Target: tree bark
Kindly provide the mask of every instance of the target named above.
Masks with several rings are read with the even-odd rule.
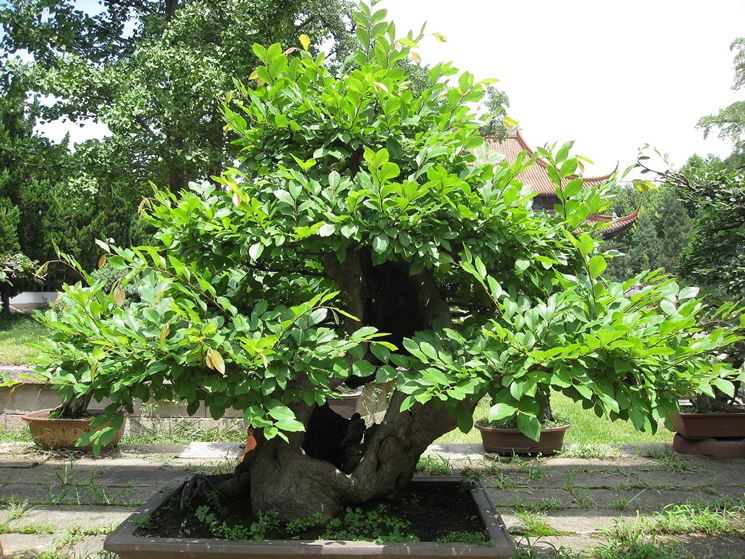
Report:
[[[456,422],[439,403],[433,400],[404,412],[398,411],[405,395],[395,391],[385,416],[367,448],[359,464],[351,474],[346,474],[328,462],[312,458],[304,454],[299,443],[302,437],[290,436],[290,443],[275,439],[260,445],[252,454],[250,466],[251,476],[250,489],[251,505],[254,512],[276,510],[282,519],[286,521],[319,513],[323,521],[330,519],[346,504],[362,503],[377,498],[390,498],[407,485],[413,477],[419,458],[429,445],[440,436],[456,427]],[[463,403],[474,408],[478,399]]]
[[[303,433],[290,434],[288,443],[277,439],[261,442],[250,458],[251,480],[250,484],[251,504],[254,511],[276,510],[282,519],[287,520],[319,513],[323,520],[328,520],[346,504],[361,503],[377,498],[390,498],[406,486],[413,477],[419,458],[429,445],[440,436],[456,427],[456,422],[438,399],[416,405],[404,412],[399,411],[405,395],[395,390],[383,420],[365,444],[361,459],[351,473],[345,473],[329,462],[310,457],[302,449]],[[341,264],[333,254],[322,259],[327,274],[347,294],[349,311],[365,322],[386,331],[377,321],[384,319],[388,325],[396,323],[405,325],[396,332],[397,337],[410,336],[418,329],[451,325],[450,311],[431,274],[423,273],[409,278],[408,267],[402,264],[388,264],[372,269],[367,253],[353,253]],[[294,407],[295,415],[307,425],[312,409],[305,407]],[[347,320],[343,326],[349,333],[362,324]],[[479,398],[475,397],[462,403],[473,410]],[[391,311],[412,313],[412,317],[390,316]]]
[[[9,317],[11,313],[10,312],[10,294],[9,290],[0,289],[0,297],[2,304],[2,316]]]

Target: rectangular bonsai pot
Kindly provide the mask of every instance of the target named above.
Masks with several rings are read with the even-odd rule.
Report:
[[[482,545],[452,543],[442,544],[434,542],[396,543],[381,544],[358,541],[294,540],[235,541],[212,539],[142,537],[135,535],[137,518],[147,517],[157,510],[173,492],[179,489],[189,478],[181,477],[173,480],[126,520],[104,540],[104,549],[117,554],[120,559],[169,559],[176,557],[183,559],[235,559],[249,557],[253,559],[277,559],[300,555],[322,556],[337,559],[355,559],[359,557],[384,557],[388,559],[419,559],[457,556],[478,559],[488,559],[513,557],[515,545],[486,491],[480,485],[471,492],[489,535],[489,543]],[[449,482],[460,483],[461,478],[452,476],[415,478],[414,483]]]
[[[735,412],[731,413],[671,413],[670,420],[675,432],[689,439],[724,438],[745,438],[745,412],[741,413]]]

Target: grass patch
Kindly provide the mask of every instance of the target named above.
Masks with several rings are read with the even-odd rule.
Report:
[[[55,527],[50,524],[29,524],[16,527],[12,527],[8,524],[0,525],[0,534],[53,534],[55,531]]]
[[[237,423],[227,422],[221,423],[211,426],[194,425],[187,421],[172,423],[166,432],[153,429],[135,436],[126,435],[121,439],[121,444],[136,446],[147,445],[187,445],[193,442],[246,442],[246,430]]]
[[[43,340],[48,334],[48,330],[34,319],[26,315],[15,315],[13,316],[0,318],[0,364],[13,365],[19,365],[29,363],[36,354],[35,350],[30,346],[34,343]]]
[[[575,443],[566,446],[560,453],[562,457],[584,459],[592,459],[605,460],[618,457],[620,454],[618,448],[605,444],[599,444]]]
[[[536,537],[559,536],[573,535],[575,533],[555,529],[550,526],[543,515],[527,511],[521,511],[517,513],[523,526],[511,529],[510,532],[515,535],[526,537]]]
[[[32,442],[32,438],[28,429],[25,428],[9,430],[0,427],[0,442]]]
[[[555,414],[568,420],[573,425],[565,434],[565,442],[583,445],[601,445],[605,446],[610,442],[614,444],[667,443],[672,443],[673,433],[663,428],[655,434],[638,432],[629,421],[612,421],[606,418],[598,418],[592,410],[584,410],[580,404],[574,402],[562,394],[553,394],[551,397],[552,407]],[[445,434],[437,440],[435,444],[464,443],[476,444],[481,442],[480,432],[474,427],[467,433],[455,430]],[[485,398],[478,405],[474,413],[474,418],[478,419],[486,416],[489,409],[489,401]]]
[[[517,503],[513,503],[513,507],[519,516],[522,513],[544,513],[565,508],[565,506],[555,497],[542,499],[534,503],[525,504]]]
[[[672,547],[654,540],[645,540],[640,537],[630,540],[614,540],[606,544],[593,549],[586,559],[693,559],[693,556],[683,549],[678,546]]]
[[[424,455],[420,457],[416,468],[417,472],[432,476],[441,475],[451,475],[453,472],[453,467],[447,459],[439,455]]]
[[[616,523],[613,527],[600,532],[614,540],[627,541],[635,541],[645,537],[663,535],[689,535],[694,534],[717,535],[745,535],[745,512],[741,504],[725,500],[706,503],[671,504],[650,516],[639,517],[633,522]]]

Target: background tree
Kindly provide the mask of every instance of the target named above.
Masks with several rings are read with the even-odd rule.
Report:
[[[55,208],[58,198],[41,195],[50,185],[39,184],[29,190],[28,201],[45,221],[62,213],[67,222],[76,224],[75,234],[62,234],[57,230],[43,239],[27,239],[35,258],[46,260],[53,257],[49,240],[55,239],[62,249],[77,256],[88,269],[95,265],[94,237],[110,238],[123,245],[143,241],[142,229],[136,219],[136,207],[151,191],[150,183],[169,186],[174,192],[184,187],[189,180],[202,180],[231,164],[236,151],[224,134],[219,100],[233,87],[233,77],[246,78],[257,64],[250,46],[254,41],[269,43],[278,40],[287,43],[302,33],[312,37],[313,47],[327,43],[340,60],[351,38],[347,0],[143,0],[105,1],[83,10],[74,0],[18,0],[0,8],[0,41],[3,56],[10,61],[18,52],[32,56],[32,63],[15,63],[15,76],[22,72],[32,95],[53,96],[37,108],[44,121],[67,120],[81,123],[92,120],[106,124],[112,134],[100,140],[92,140],[77,148],[73,173],[63,179],[64,204]]]
[[[648,273],[621,285],[601,278],[607,264],[588,228],[587,217],[606,208],[603,190],[584,188],[580,177],[558,190],[562,202],[555,216],[533,211],[515,176],[533,161],[479,165],[472,150],[484,142],[478,131],[492,116],[474,112],[489,85],[444,63],[433,66],[428,75],[429,85],[414,96],[408,75],[397,63],[410,57],[421,36],[397,37],[383,10],[373,11],[363,4],[354,16],[359,47],[348,65],[331,72],[300,38],[298,50],[277,44],[252,46],[259,63],[249,85],[239,84],[223,113],[240,151],[240,162],[212,182],[193,184],[188,192],[159,191],[142,214],[156,232],[153,245],[124,249],[103,244],[109,265],[125,272],[121,283],[109,293],[80,268],[91,287],[69,286],[64,304],[45,315],[52,332],[39,368],[68,401],[75,396],[111,397],[112,403],[96,422],[111,418],[116,429],[135,398],[179,399],[194,413],[202,401],[215,419],[230,407],[241,410],[258,437],[258,446],[219,490],[241,496],[257,511],[276,509],[283,520],[319,513],[326,520],[344,505],[394,494],[411,479],[420,455],[436,438],[455,427],[471,429],[475,405],[485,395],[492,399],[491,419],[514,417],[521,430],[536,440],[547,405],[537,394],[557,390],[614,419],[629,419],[639,429],[654,429],[677,406],[678,396],[718,386],[731,393],[734,370],[715,359],[721,349],[739,338],[737,329],[712,328],[705,336],[694,336],[702,309],[693,289],[682,289],[667,277]],[[342,384],[376,383],[393,387],[383,422],[360,429],[332,413],[326,404]],[[538,150],[556,184],[577,171],[567,143],[554,153]],[[129,300],[121,287],[136,281],[139,300]],[[100,444],[113,434],[110,428],[88,437]],[[636,282],[644,286],[637,294],[626,294]]]
[[[56,241],[64,250],[72,247],[65,241],[74,236],[75,231],[65,209],[69,203],[63,183],[71,169],[72,161],[65,141],[58,145],[34,134],[33,130],[40,108],[38,103],[31,102],[27,97],[28,82],[20,75],[14,74],[10,68],[0,74],[0,251],[4,256],[20,251],[33,260],[45,261],[55,254],[53,246]]]
[[[734,150],[730,157],[730,163],[734,166],[741,168],[745,167],[745,101],[737,101],[721,110],[715,115],[709,115],[701,118],[698,124],[704,131],[705,138],[714,130],[718,130],[719,137],[731,140],[734,146]],[[733,41],[730,48],[735,53],[734,58],[735,78],[732,88],[736,91],[745,88],[745,37]]]
[[[639,216],[630,230],[605,242],[604,246],[609,250],[614,249],[624,254],[609,261],[608,275],[616,280],[623,281],[640,273],[645,270],[660,268],[674,275],[678,270],[679,262],[688,244],[693,222],[691,211],[684,201],[684,196],[671,184],[663,183],[659,188],[651,190],[645,194],[632,187],[619,188],[614,195],[612,208],[615,215],[626,215],[640,207]]]

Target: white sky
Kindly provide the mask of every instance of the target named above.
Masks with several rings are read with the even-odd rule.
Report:
[[[731,90],[734,75],[730,42],[738,36],[745,36],[745,0],[628,0],[612,2],[593,0],[457,0],[385,0],[379,5],[388,9],[400,35],[426,21],[430,32],[444,33],[448,42],[440,43],[430,36],[420,45],[424,63],[452,60],[458,68],[473,72],[477,78],[496,77],[511,100],[510,115],[520,123],[525,138],[534,146],[556,141],[576,140],[575,151],[595,161],[586,174],[605,174],[619,162],[622,168],[634,162],[638,148],[648,143],[669,154],[673,164],[682,164],[692,153],[727,155],[732,146],[712,136],[707,141],[695,126],[699,118],[744,97]],[[103,125],[92,123],[82,128],[61,122],[42,126],[43,132],[57,141],[69,130],[73,143],[106,133]]]
[[[692,153],[727,155],[732,146],[714,137],[706,140],[695,125],[699,118],[727,105],[739,98],[731,88],[734,79],[733,58],[728,46],[737,36],[745,36],[745,0],[627,0],[614,2],[594,0],[494,0],[387,0],[380,5],[387,8],[400,34],[409,29],[418,30],[425,19],[428,31],[444,33],[448,41],[442,44],[431,38],[422,42],[421,57],[428,63],[451,59],[457,67],[472,71],[477,78],[496,77],[510,98],[509,115],[519,122],[525,139],[534,146],[549,142],[575,140],[575,151],[592,159],[596,165],[587,167],[587,174],[605,174],[620,161],[622,168],[635,161],[638,148],[647,142],[669,155],[673,164],[682,164]]]

